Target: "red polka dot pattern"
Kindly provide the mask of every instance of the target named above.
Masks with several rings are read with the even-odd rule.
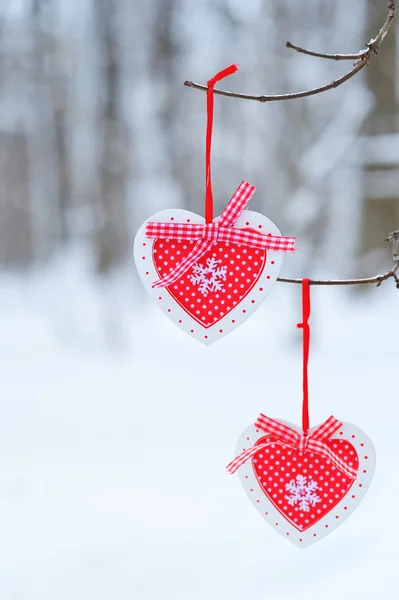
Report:
[[[279,512],[299,531],[304,531],[313,525],[333,509],[347,493],[353,484],[353,480],[343,473],[323,456],[307,452],[303,453],[283,445],[271,437],[262,437],[257,443],[271,442],[270,446],[262,449],[253,456],[252,463],[253,469],[259,484],[264,493]],[[348,464],[357,470],[359,466],[358,455],[351,443],[343,439],[332,439],[325,443]]]
[[[265,268],[267,261],[267,251],[248,248],[237,244],[217,243],[199,259],[196,265],[186,272],[181,279],[166,288],[182,309],[204,328],[210,327],[226,316],[231,311],[249,294],[256,284]],[[177,264],[190,253],[195,242],[191,241],[163,240],[155,240],[153,247],[153,260],[157,273],[160,278],[172,271]]]

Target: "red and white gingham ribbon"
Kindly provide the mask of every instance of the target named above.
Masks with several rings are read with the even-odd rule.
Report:
[[[235,192],[218,221],[203,225],[199,224],[155,222],[147,222],[146,227],[146,237],[151,238],[186,240],[197,240],[192,250],[170,273],[152,284],[152,288],[169,286],[181,277],[191,267],[217,242],[228,242],[242,245],[257,249],[287,252],[294,252],[295,237],[274,236],[270,234],[265,235],[254,231],[234,228],[235,223],[248,204],[255,191],[255,187],[243,181]]]
[[[279,442],[284,445],[303,452],[312,452],[323,456],[330,461],[333,465],[352,479],[357,478],[357,470],[349,465],[325,443],[342,425],[335,417],[331,416],[322,424],[318,427],[309,435],[300,434],[290,427],[261,414],[255,424],[255,427],[264,431],[269,435],[273,436],[274,440],[255,445],[239,454],[235,459],[228,464],[226,468],[229,473],[233,474],[248,460],[260,450],[274,443]]]

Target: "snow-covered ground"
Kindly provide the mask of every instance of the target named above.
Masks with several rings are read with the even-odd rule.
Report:
[[[399,293],[390,282],[357,299],[332,288],[313,288],[312,344],[310,369],[311,419],[314,425],[331,415],[361,426],[376,443],[378,468],[370,490],[355,513],[330,536],[302,552],[269,528],[249,503],[237,476],[228,476],[223,469],[232,457],[237,437],[261,412],[299,423],[301,407],[301,334],[295,327],[301,316],[300,290],[278,283],[265,303],[243,327],[207,349],[180,332],[135,290],[129,275],[122,274],[108,287],[88,277],[72,258],[31,275],[0,277],[0,600],[248,600],[251,596],[273,600],[393,598],[397,585],[397,538],[396,501],[399,493],[398,370]]]

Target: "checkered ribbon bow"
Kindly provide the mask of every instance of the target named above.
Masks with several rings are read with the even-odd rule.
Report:
[[[355,479],[357,475],[357,470],[350,466],[325,443],[342,425],[335,417],[331,416],[322,424],[313,431],[310,435],[300,434],[290,427],[261,414],[255,423],[255,427],[264,431],[269,435],[273,437],[273,441],[268,441],[264,443],[257,444],[239,454],[235,459],[228,464],[226,468],[229,473],[233,474],[248,460],[260,450],[274,443],[279,442],[284,445],[303,452],[311,452],[321,455],[330,461],[334,466],[347,475],[350,479]]]
[[[227,242],[238,244],[257,249],[290,252],[295,251],[294,244],[296,238],[261,234],[255,231],[234,228],[235,223],[248,204],[256,188],[243,180],[220,217],[217,221],[206,224],[173,223],[159,222],[147,222],[146,227],[146,237],[151,238],[186,240],[197,240],[190,253],[167,275],[152,284],[153,288],[169,286],[177,280],[188,270],[217,242]]]

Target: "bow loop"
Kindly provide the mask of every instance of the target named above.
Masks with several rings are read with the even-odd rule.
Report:
[[[169,286],[179,279],[187,271],[217,242],[223,242],[243,245],[247,247],[259,249],[286,252],[295,252],[295,237],[274,236],[270,234],[266,235],[246,229],[241,229],[234,227],[236,222],[248,204],[256,188],[243,180],[230,200],[218,221],[201,224],[146,222],[146,236],[150,238],[192,240],[197,242],[193,247],[190,253],[167,275],[152,284],[156,288]]]

